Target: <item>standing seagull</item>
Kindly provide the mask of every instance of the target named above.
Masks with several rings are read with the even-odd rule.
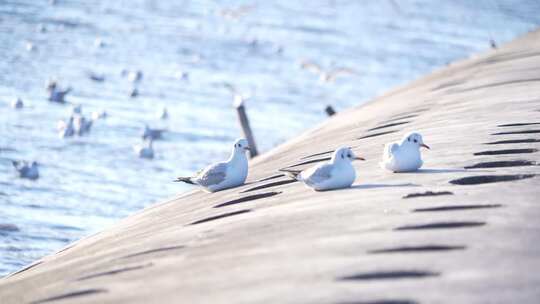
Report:
[[[412,133],[407,133],[399,143],[397,142],[386,144],[383,153],[382,161],[380,164],[383,169],[395,172],[409,172],[418,170],[423,164],[421,157],[420,148],[422,147],[430,149],[423,141],[422,137],[419,133],[411,132]]]
[[[245,181],[248,173],[248,162],[245,151],[249,149],[248,143],[246,139],[237,139],[234,144],[231,155],[227,161],[212,164],[200,171],[192,177],[178,177],[175,181],[201,186],[206,192],[214,192],[242,185]]]
[[[39,178],[39,175],[38,166],[37,162],[33,161],[29,164],[28,162],[24,161],[12,161],[13,167],[17,170],[19,177],[24,178],[30,179],[31,180],[35,180]]]
[[[354,168],[352,165],[352,161],[357,160],[365,160],[364,158],[355,156],[350,147],[341,147],[334,152],[330,161],[326,163],[319,164],[303,171],[282,169],[281,171],[286,173],[295,179],[304,183],[308,187],[318,191],[346,188],[350,187],[356,178],[356,173]]]

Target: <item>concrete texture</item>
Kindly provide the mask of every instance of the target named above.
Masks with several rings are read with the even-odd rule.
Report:
[[[47,303],[51,302],[120,303],[538,303],[540,299],[540,179],[540,103],[540,35],[538,31],[494,50],[454,64],[359,107],[339,113],[321,125],[251,161],[247,186],[212,194],[194,191],[144,210],[122,221],[112,228],[82,240],[37,262],[26,269],[0,280],[0,303]],[[355,152],[369,160],[355,163],[359,177],[351,189],[316,193],[277,174],[279,168],[328,157],[328,151],[343,145],[353,146]],[[407,131],[419,130],[432,150],[424,152],[425,168],[417,173],[394,174],[385,172],[378,166],[384,143],[397,140]],[[294,166],[302,169],[312,164]]]

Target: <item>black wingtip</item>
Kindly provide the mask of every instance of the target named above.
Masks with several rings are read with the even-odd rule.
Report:
[[[177,179],[172,182],[182,182],[190,184],[195,184],[191,179],[190,177],[178,177]]]

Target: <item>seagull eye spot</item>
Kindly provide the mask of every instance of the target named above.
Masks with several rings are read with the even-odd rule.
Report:
[[[414,142],[417,143],[418,142],[415,138]]]

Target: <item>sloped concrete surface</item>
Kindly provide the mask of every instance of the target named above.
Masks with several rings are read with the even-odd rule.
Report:
[[[340,113],[319,126],[251,162],[248,185],[214,194],[194,191],[144,210],[122,221],[112,228],[82,240],[0,281],[1,303],[412,303],[538,303],[540,299],[540,112],[540,35],[537,31],[495,50],[454,64],[359,107]],[[369,161],[356,163],[358,178],[352,189],[324,192],[314,192],[278,174],[278,169],[328,157],[326,152],[344,145],[354,147],[354,151]],[[425,166],[420,172],[398,174],[386,173],[378,166],[384,143],[400,139],[405,131],[419,130],[433,150],[424,152]],[[294,167],[307,168],[314,162]]]

